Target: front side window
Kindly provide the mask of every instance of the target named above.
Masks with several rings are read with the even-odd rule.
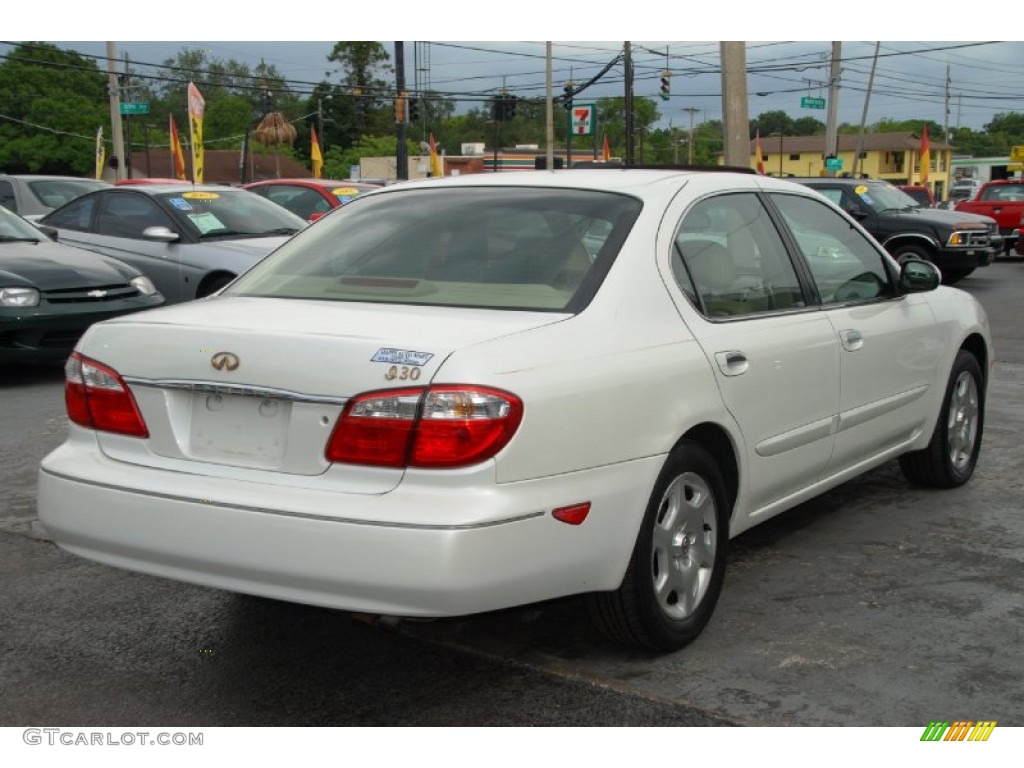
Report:
[[[343,301],[561,311],[579,311],[595,292],[642,207],[638,200],[622,194],[565,189],[463,187],[446,189],[407,189],[359,197],[285,244],[274,254],[236,281],[226,292],[234,294]]]
[[[814,280],[822,303],[833,304],[875,300],[895,295],[882,255],[863,234],[829,206],[817,200],[795,195],[773,194],[772,199],[794,237]]]
[[[145,229],[155,226],[169,227],[172,223],[153,201],[143,195],[134,193],[110,193],[104,196],[95,228],[98,234],[114,237],[141,238]]]
[[[89,192],[109,186],[106,182],[86,179],[46,179],[31,181],[28,185],[32,192],[39,201],[49,208],[57,208]]]
[[[723,318],[792,309],[806,306],[803,293],[782,239],[757,195],[744,193],[722,195],[700,201],[688,211],[679,225],[674,242],[673,271],[682,290],[705,315],[712,318]]]

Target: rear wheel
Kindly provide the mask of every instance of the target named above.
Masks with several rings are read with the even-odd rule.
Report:
[[[984,422],[984,382],[980,365],[974,355],[964,350],[959,350],[951,371],[943,404],[931,441],[925,449],[900,456],[900,466],[906,478],[917,484],[940,488],[952,488],[965,484],[974,472],[981,446]]]
[[[694,443],[682,442],[670,455],[653,489],[627,571],[618,591],[588,595],[588,607],[592,621],[603,634],[616,642],[663,651],[674,651],[693,641],[710,620],[723,584],[727,554],[729,510],[724,483],[715,462],[706,451]]]

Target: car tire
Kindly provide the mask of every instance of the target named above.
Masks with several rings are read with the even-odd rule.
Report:
[[[974,267],[969,269],[959,270],[948,270],[943,273],[943,283],[950,285],[955,284],[975,271]]]
[[[220,290],[235,279],[235,275],[223,274],[219,274],[214,276],[206,278],[197,291],[196,298],[202,298],[210,295]]]
[[[588,594],[588,611],[595,628],[614,642],[665,652],[678,650],[694,640],[710,620],[723,585],[728,547],[730,509],[723,479],[712,457],[697,444],[685,440],[671,452],[653,488],[625,576],[617,591]]]
[[[974,472],[983,436],[985,390],[981,367],[974,355],[965,350],[959,350],[951,370],[941,410],[931,440],[925,449],[905,454],[898,459],[903,474],[911,483],[938,488],[953,488],[965,484]]]

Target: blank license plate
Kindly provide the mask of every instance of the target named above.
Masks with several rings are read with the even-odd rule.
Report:
[[[266,398],[229,395],[194,393],[193,397],[190,436],[190,450],[194,457],[222,463],[264,467],[276,467],[280,465],[285,450],[287,429],[291,406],[290,402]]]

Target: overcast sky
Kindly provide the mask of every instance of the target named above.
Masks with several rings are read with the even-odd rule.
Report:
[[[917,9],[898,9],[880,0],[863,0],[854,6],[858,18],[843,18],[843,6],[831,5],[826,17],[819,2],[730,3],[728,18],[719,13],[696,19],[685,3],[672,13],[650,6],[642,23],[610,19],[608,12],[581,14],[574,2],[569,17],[549,4],[532,1],[502,5],[502,12],[488,12],[481,4],[429,4],[430,12],[395,11],[403,20],[392,24],[378,5],[359,12],[353,2],[340,6],[313,5],[315,17],[297,7],[287,13],[254,11],[249,20],[236,4],[220,9],[210,2],[196,7],[203,10],[190,19],[181,13],[160,22],[131,22],[137,3],[107,17],[121,19],[100,31],[95,23],[48,19],[46,25],[23,18],[6,33],[18,40],[49,40],[86,54],[105,55],[104,42],[56,41],[55,37],[115,37],[119,55],[127,54],[142,73],[144,63],[158,64],[184,48],[206,50],[216,58],[273,64],[302,91],[337,70],[326,59],[334,41],[308,42],[309,32],[337,32],[336,38],[405,37],[406,82],[460,97],[460,112],[501,87],[523,97],[542,97],[545,84],[545,42],[522,42],[548,30],[576,32],[582,41],[553,42],[553,83],[557,95],[567,80],[586,81],[622,51],[623,43],[594,41],[628,35],[634,51],[636,96],[658,97],[660,69],[673,69],[670,100],[657,100],[663,126],[688,127],[690,120],[720,119],[722,110],[718,38],[747,39],[749,116],[780,109],[793,117],[810,116],[826,122],[826,109],[801,109],[801,96],[826,97],[832,42],[807,40],[807,30],[842,32],[842,87],[838,101],[840,122],[860,123],[876,44],[852,39],[877,35],[881,29],[919,32],[925,38],[954,29],[968,39],[959,41],[882,41],[866,119],[925,119],[979,129],[996,114],[1024,110],[1024,42],[987,42],[981,20],[952,19],[937,6],[931,6],[925,21]],[[618,64],[577,100],[623,95],[623,68]],[[643,38],[678,28],[690,41],[651,41]],[[161,29],[163,41],[136,42],[141,32]],[[195,39],[198,29],[209,32],[211,40]],[[428,48],[412,38],[433,38]],[[491,37],[488,41],[469,42],[469,37]],[[783,41],[756,42],[769,35]],[[711,38],[710,42],[693,41],[698,36]],[[391,54],[393,42],[382,41]]]

